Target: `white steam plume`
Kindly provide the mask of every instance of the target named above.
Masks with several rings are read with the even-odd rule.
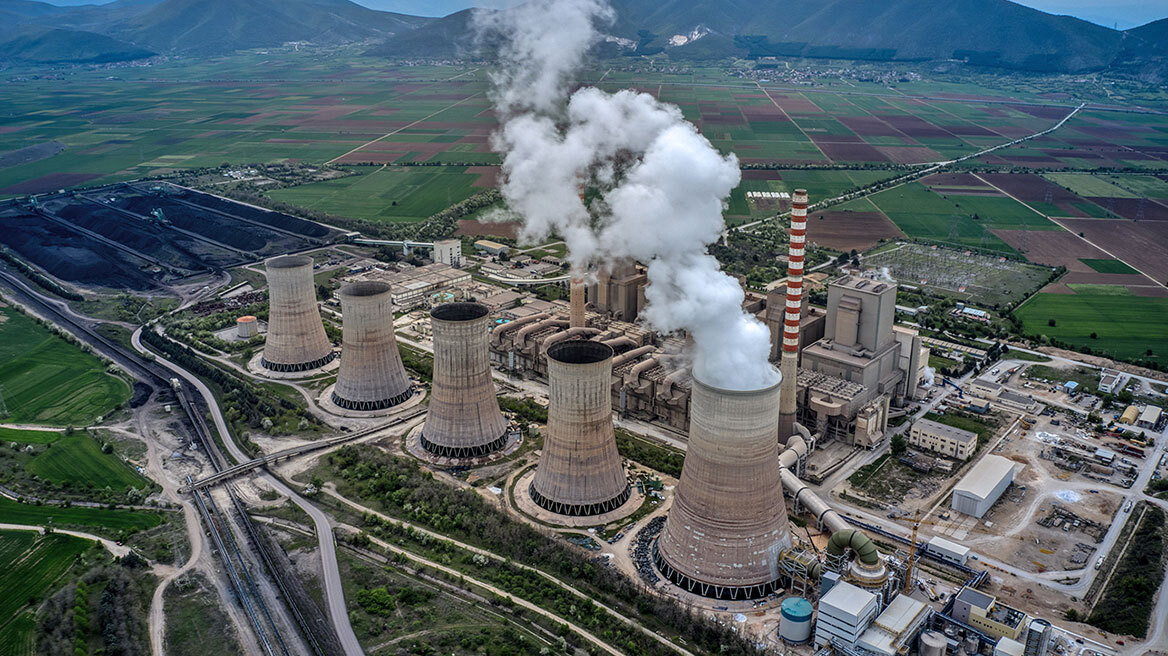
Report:
[[[568,96],[568,84],[597,36],[596,23],[611,20],[612,13],[605,0],[536,0],[518,8],[477,18],[479,29],[502,36],[502,71],[493,76],[496,89],[493,97],[503,126],[493,137],[493,147],[504,154],[502,191],[509,208],[524,220],[524,237],[535,242],[554,232],[566,240],[572,265],[579,270],[634,259],[648,265],[647,306],[642,316],[650,326],[663,332],[686,331],[694,338],[694,374],[709,385],[749,391],[777,383],[779,373],[769,364],[770,338],[768,328],[742,310],[743,290],[706,250],[724,231],[722,215],[725,199],[741,179],[736,156],[723,156],[683,117],[681,111],[646,94],[626,90],[613,94],[587,87]]]

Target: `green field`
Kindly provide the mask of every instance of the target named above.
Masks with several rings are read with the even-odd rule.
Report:
[[[29,317],[9,307],[0,309],[0,383],[9,415],[5,418],[7,422],[55,425],[86,425],[130,399],[130,386],[123,380],[106,373],[104,364],[97,358],[52,333]]]
[[[1127,359],[1141,359],[1147,357],[1148,349],[1160,360],[1168,356],[1168,332],[1164,328],[1168,323],[1168,299],[1101,293],[1086,292],[1071,295],[1040,293],[1015,311],[1023,323],[1025,334],[1032,336],[1047,335],[1078,347],[1086,347],[1107,352],[1116,357]],[[1047,324],[1052,318],[1057,322],[1053,328]],[[1089,338],[1093,332],[1097,338]]]
[[[472,186],[480,175],[466,172],[466,167],[428,166],[424,167],[358,168],[361,175],[273,190],[267,194],[273,199],[335,215],[376,221],[399,222],[420,221],[485,189]]]
[[[42,536],[30,531],[0,531],[0,656],[22,656],[36,654],[33,642],[35,625],[29,600],[39,600],[69,569],[76,558],[92,545],[89,541],[60,534]]]
[[[1142,197],[1161,199],[1168,199],[1168,182],[1155,176],[1147,175],[1112,175],[1105,178],[1110,182],[1122,187]]]
[[[934,241],[969,247],[975,247],[1007,253],[1015,253],[1013,249],[988,231],[981,223],[972,218],[973,212],[956,206],[950,201],[935,194],[922,184],[915,182],[872,195],[869,200],[909,236]]]
[[[72,506],[68,507],[19,503],[6,497],[0,497],[0,517],[5,523],[44,526],[51,521],[54,526],[73,526],[106,529],[100,533],[114,533],[122,531],[135,531],[149,528],[159,525],[163,519],[158,513],[143,511]]]
[[[1087,265],[1095,271],[1100,273],[1117,274],[1134,274],[1138,275],[1139,272],[1120,260],[1108,259],[1086,259],[1080,258],[1080,261]]]
[[[989,228],[1007,230],[1062,230],[1059,226],[1014,199],[1004,196],[959,196],[951,195],[947,198],[960,210],[976,217],[974,220]]]
[[[27,470],[45,480],[59,484],[68,483],[75,487],[109,488],[116,492],[123,492],[131,488],[149,487],[150,483],[115,456],[103,453],[98,442],[87,435],[74,435],[61,439],[30,461]]]
[[[63,433],[55,431],[44,431],[24,430],[2,427],[0,427],[0,443],[7,442],[14,442],[24,444],[45,444],[54,442],[62,437]]]
[[[1072,173],[1048,173],[1043,176],[1081,196],[1088,197],[1101,197],[1134,198],[1136,195],[1108,181],[1107,177],[1088,174]]]

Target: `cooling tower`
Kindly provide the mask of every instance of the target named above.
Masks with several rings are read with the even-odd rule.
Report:
[[[789,242],[789,261],[786,288],[786,300],[780,369],[783,379],[780,407],[778,438],[783,445],[794,434],[797,411],[797,393],[796,386],[801,316],[808,199],[806,190],[796,189],[793,196]]]
[[[369,411],[390,408],[411,398],[413,389],[401,359],[394,332],[393,321],[393,306],[389,283],[368,281],[348,284],[339,291],[343,317],[343,342],[341,362],[336,383],[331,398],[336,405],[351,410]]]
[[[313,272],[313,259],[307,256],[281,256],[266,261],[266,273],[269,286],[269,313],[267,337],[261,362],[266,369],[279,372],[296,372],[314,369],[329,363],[335,356],[323,326],[317,303]]]
[[[457,302],[437,306],[431,312],[434,353],[433,380],[428,414],[421,434],[421,444],[428,451],[439,456],[462,458],[482,456],[501,448],[506,442],[506,423],[500,411],[490,371],[488,345],[489,320],[487,307],[477,303]]]
[[[755,391],[736,391],[713,388],[694,377],[692,388],[690,438],[683,468],[670,513],[653,554],[658,567],[673,583],[691,592],[719,599],[752,599],[771,593],[779,583],[779,552],[790,546],[791,541],[781,485],[777,441],[780,383]]]
[[[602,343],[584,340],[571,340],[556,343],[547,350],[549,390],[548,421],[541,458],[529,491],[533,500],[542,508],[561,515],[576,516],[598,515],[618,508],[629,498],[630,490],[617,448],[613,429],[611,399],[612,348]]]

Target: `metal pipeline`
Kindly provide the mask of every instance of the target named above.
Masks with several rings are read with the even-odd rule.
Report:
[[[549,315],[544,312],[512,321],[495,328],[492,334],[492,340],[496,346],[501,346],[502,342],[503,336],[514,330],[517,330],[526,325],[549,318]]]
[[[647,345],[632,350],[618,356],[614,360],[613,364],[614,368],[619,366],[627,362],[638,358],[654,351],[657,348],[651,345]]]

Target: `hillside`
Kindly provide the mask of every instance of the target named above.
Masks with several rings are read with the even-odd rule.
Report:
[[[1121,51],[1122,33],[1073,18],[1055,16],[1004,0],[887,0],[877,3],[860,0],[612,0],[619,17],[609,33],[636,43],[626,54],[651,54],[667,50],[671,56],[702,58],[737,56],[795,56],[882,60],[918,60],[959,59],[982,65],[1038,71],[1076,71],[1103,68]],[[373,52],[389,56],[450,55],[473,46],[465,11],[390,40]]]
[[[0,60],[12,60],[30,63],[107,63],[140,59],[153,56],[153,52],[98,34],[60,29],[34,34],[25,34],[0,44]]]

